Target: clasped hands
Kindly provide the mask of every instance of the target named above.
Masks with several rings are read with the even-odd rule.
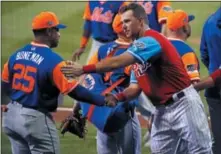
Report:
[[[63,66],[61,67],[61,71],[64,75],[65,77],[69,78],[73,78],[81,76],[84,72],[83,71],[83,67],[82,65],[72,61],[68,60],[67,59],[65,66]]]

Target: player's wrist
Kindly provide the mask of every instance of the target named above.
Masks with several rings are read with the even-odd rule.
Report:
[[[96,73],[96,65],[95,64],[92,64],[88,65],[84,65],[83,68],[83,72],[86,73]]]
[[[121,92],[114,95],[114,96],[118,102],[124,102],[128,99],[127,98],[124,92]]]

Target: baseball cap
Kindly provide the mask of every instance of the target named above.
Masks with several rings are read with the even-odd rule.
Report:
[[[50,12],[46,11],[48,12],[42,12],[34,17],[32,21],[32,29],[35,30],[47,28],[55,27],[59,29],[67,28],[66,27],[66,25],[60,24],[58,18],[55,14],[56,13]]]
[[[185,12],[182,10],[177,10],[173,11],[174,12],[168,14],[167,21],[167,27],[172,30],[176,30],[186,25],[191,21],[195,19],[195,16],[193,15],[189,15]]]
[[[119,33],[123,32],[122,24],[121,19],[121,15],[119,14],[117,14],[114,19],[112,25],[112,27],[115,33]]]

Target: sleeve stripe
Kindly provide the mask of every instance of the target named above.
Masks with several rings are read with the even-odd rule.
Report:
[[[144,64],[145,62],[141,57],[129,50],[126,51],[129,53],[137,59],[142,63]]]

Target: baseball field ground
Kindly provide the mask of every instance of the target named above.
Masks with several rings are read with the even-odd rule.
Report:
[[[62,23],[66,24],[68,28],[64,30],[61,30],[61,37],[59,47],[54,50],[66,59],[70,59],[72,54],[73,50],[78,48],[82,31],[83,22],[82,17],[85,5],[85,2],[1,2],[1,62],[1,68],[6,61],[9,56],[17,49],[28,43],[32,40],[31,22],[33,17],[40,12],[46,10],[55,12],[61,20]],[[199,47],[201,34],[204,22],[210,14],[214,12],[217,8],[221,6],[220,2],[172,2],[172,7],[175,9],[182,9],[191,14],[195,15],[195,20],[191,22],[192,30],[192,35],[187,42],[193,47],[199,58]],[[95,154],[96,152],[96,130],[93,126],[89,124],[89,131],[86,140],[81,140],[74,136],[67,134],[64,137],[60,135],[61,149],[61,154]],[[1,131],[1,154],[10,154],[11,152],[10,145],[9,141],[5,135]],[[65,96],[65,101],[62,107],[71,107],[73,104],[73,100]],[[207,71],[200,61],[200,70],[202,78],[207,76]],[[82,65],[86,60],[88,52],[84,53],[79,61]],[[142,153],[146,154],[150,153],[149,148],[142,147]],[[207,111],[207,106],[205,100],[203,96],[203,92],[200,92],[201,96],[204,102]],[[145,131],[145,128],[142,129],[143,135]],[[90,43],[87,48],[89,50]],[[59,122],[57,124],[59,127]]]

